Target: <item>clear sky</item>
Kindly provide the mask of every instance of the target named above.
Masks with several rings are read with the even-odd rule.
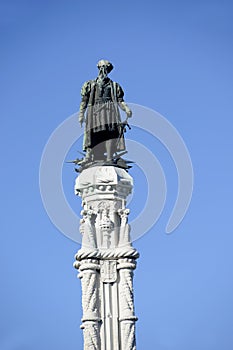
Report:
[[[127,101],[146,106],[159,112],[171,122],[183,137],[192,159],[195,178],[193,197],[188,213],[178,228],[170,235],[165,235],[165,227],[174,204],[177,188],[177,174],[171,158],[159,142],[151,145],[164,170],[168,185],[167,203],[158,223],[145,235],[134,243],[141,255],[135,275],[135,297],[136,313],[139,318],[137,325],[137,349],[174,350],[231,350],[233,346],[233,268],[232,192],[233,169],[232,154],[233,66],[233,3],[229,0],[160,0],[128,1],[28,0],[0,0],[1,48],[1,162],[1,284],[0,297],[1,303],[0,350],[82,349],[82,333],[79,328],[81,316],[81,286],[72,265],[74,255],[80,245],[63,236],[52,224],[43,207],[39,189],[39,166],[43,149],[51,133],[64,120],[77,111],[80,100],[80,90],[83,82],[96,76],[96,62],[102,58],[110,59],[116,67],[110,76],[124,87]],[[64,188],[74,207],[73,186],[75,175],[72,167],[64,167]],[[144,185],[135,165],[135,193]],[[142,135],[140,142],[148,144],[148,137]],[[80,203],[77,199],[76,212],[80,213]]]

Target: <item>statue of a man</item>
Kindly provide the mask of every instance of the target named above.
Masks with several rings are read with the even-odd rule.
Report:
[[[124,101],[124,91],[118,83],[112,81],[108,76],[114,66],[107,60],[100,60],[97,65],[99,72],[98,77],[94,80],[90,80],[84,83],[81,90],[81,94],[82,98],[79,113],[79,121],[82,127],[84,120],[86,124],[83,143],[83,150],[87,152],[84,161],[87,162],[94,160],[105,160],[111,163],[114,153],[126,150],[125,147],[123,128],[127,123],[127,119],[132,116],[132,112]],[[126,122],[125,120],[122,124],[118,106],[127,114]],[[105,159],[104,153],[106,153],[106,157]]]

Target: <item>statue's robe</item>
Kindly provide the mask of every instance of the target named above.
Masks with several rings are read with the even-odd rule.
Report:
[[[111,139],[113,140],[113,151],[116,152],[125,150],[124,136],[121,127],[121,121],[118,103],[124,102],[124,91],[118,83],[114,82],[108,78],[106,78],[103,85],[98,84],[97,79],[85,82],[82,88],[81,93],[82,99],[80,109],[84,111],[87,109],[86,114],[86,123],[83,144],[83,150],[85,151],[89,148],[93,148],[97,145]]]

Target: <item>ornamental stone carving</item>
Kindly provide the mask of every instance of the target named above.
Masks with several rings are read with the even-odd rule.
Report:
[[[126,206],[127,196],[132,192],[133,181],[130,175],[123,169],[112,166],[95,166],[83,170],[76,180],[75,187],[75,193],[82,197],[83,209],[81,213],[82,217],[80,221],[80,231],[82,235],[82,248],[76,253],[74,267],[80,270],[79,276],[82,286],[82,305],[83,311],[82,326],[84,334],[84,350],[136,350],[135,331],[135,323],[137,319],[134,312],[133,277],[133,271],[136,267],[136,260],[139,256],[138,252],[133,248],[130,238],[130,226],[127,221],[130,211]]]

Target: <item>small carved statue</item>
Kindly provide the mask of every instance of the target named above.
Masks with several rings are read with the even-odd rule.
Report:
[[[113,65],[107,60],[100,60],[97,65],[99,71],[98,76],[95,80],[86,81],[82,87],[81,92],[81,96],[82,96],[79,113],[79,121],[82,127],[84,121],[85,123],[85,130],[83,144],[83,149],[86,153],[84,161],[86,163],[98,160],[112,162],[114,153],[117,156],[117,152],[126,151],[124,137],[125,128],[128,124],[127,119],[132,116],[132,112],[124,101],[124,92],[120,85],[109,78],[108,75],[113,69]],[[119,107],[125,112],[127,116],[125,121],[121,122]]]

